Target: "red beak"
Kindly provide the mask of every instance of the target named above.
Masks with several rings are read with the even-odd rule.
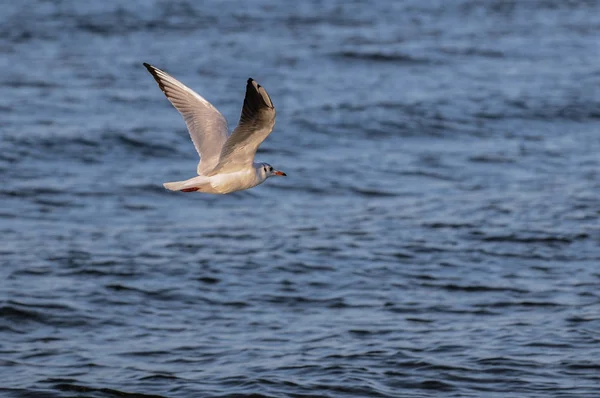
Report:
[[[276,171],[272,174],[279,176],[287,176],[286,173],[285,173],[281,171]]]

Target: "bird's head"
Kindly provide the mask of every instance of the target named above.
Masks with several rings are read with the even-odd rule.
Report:
[[[260,163],[260,167],[259,172],[265,179],[272,176],[286,176],[286,173],[283,172],[275,169],[270,165],[267,163]]]

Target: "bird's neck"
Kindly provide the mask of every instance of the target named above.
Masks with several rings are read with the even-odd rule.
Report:
[[[253,167],[255,170],[257,181],[258,179],[261,183],[262,182],[267,179],[267,177],[265,172],[263,169],[263,164],[261,163],[253,162]]]

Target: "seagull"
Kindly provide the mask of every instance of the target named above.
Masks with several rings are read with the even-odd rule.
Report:
[[[276,113],[272,101],[264,88],[251,78],[247,80],[245,97],[238,126],[229,134],[227,122],[223,115],[207,100],[165,72],[147,63],[143,63],[167,98],[183,117],[194,145],[200,157],[197,169],[197,176],[184,181],[168,182],[163,184],[165,188],[172,191],[199,192],[214,194],[225,194],[254,187],[262,183],[268,178],[274,176],[287,176],[284,172],[274,169],[270,164],[253,161],[259,146],[271,132],[274,126]]]

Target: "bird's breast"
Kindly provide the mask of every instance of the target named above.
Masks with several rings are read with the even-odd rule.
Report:
[[[213,188],[218,192],[224,194],[232,192],[251,188],[263,182],[258,177],[254,169],[249,170],[243,170],[231,173],[223,174],[219,174],[212,176],[210,182]]]

